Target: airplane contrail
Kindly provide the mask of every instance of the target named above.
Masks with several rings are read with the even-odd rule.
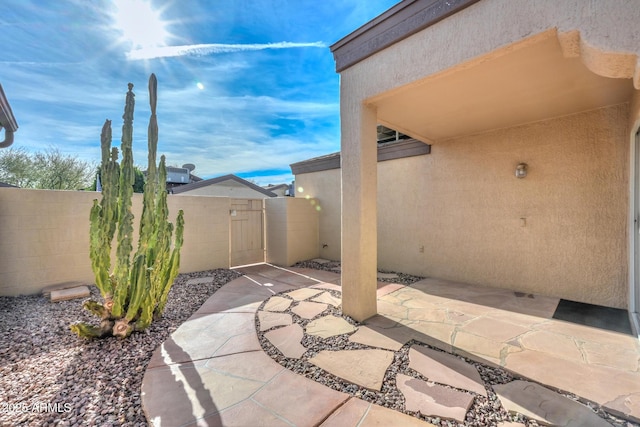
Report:
[[[254,44],[198,44],[178,46],[170,46],[154,47],[132,50],[127,55],[128,59],[135,60],[182,56],[201,56],[213,54],[224,53],[273,49],[283,49],[296,48],[317,47],[322,48],[327,46],[322,42],[299,43],[291,42],[276,42],[278,43]]]

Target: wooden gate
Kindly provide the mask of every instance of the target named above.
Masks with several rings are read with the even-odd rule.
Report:
[[[260,263],[265,261],[264,215],[264,199],[231,199],[230,226],[230,263],[231,267],[249,264]]]

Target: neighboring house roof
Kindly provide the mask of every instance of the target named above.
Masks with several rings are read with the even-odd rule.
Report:
[[[13,136],[14,132],[18,129],[18,126],[8,101],[5,95],[1,85],[0,86],[0,129],[5,128],[5,139],[2,141],[0,141],[0,148],[9,147],[13,142]]]
[[[253,190],[261,193],[268,197],[277,197],[277,194],[263,188],[239,177],[233,174],[229,174],[215,178],[207,179],[173,188],[172,191],[175,194],[181,193],[200,188],[231,180],[241,184],[250,188]]]
[[[0,182],[0,187],[5,187],[18,188],[20,188],[14,185],[3,182]]]
[[[378,145],[378,162],[407,157],[429,154],[431,150],[431,146],[415,139],[408,139],[395,142]],[[294,163],[290,165],[293,175],[333,169],[339,169],[341,166],[341,152],[337,152]]]
[[[267,190],[272,191],[280,189],[288,189],[290,185],[286,184],[280,184],[278,185],[270,185],[262,187],[263,188]]]

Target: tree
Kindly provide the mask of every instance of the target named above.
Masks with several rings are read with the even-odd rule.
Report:
[[[134,166],[134,176],[133,193],[144,193],[144,187],[145,179],[144,174],[139,166]],[[94,178],[92,185],[87,189],[90,191],[97,191],[97,177],[101,177],[101,166],[98,166],[95,173],[96,178]]]
[[[74,190],[83,189],[90,185],[93,175],[94,166],[90,163],[71,156],[62,154],[58,148],[50,148],[44,151],[31,154],[23,148],[12,148],[0,151],[0,181],[24,188],[67,190]]]

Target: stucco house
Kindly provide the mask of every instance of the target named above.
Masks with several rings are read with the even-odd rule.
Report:
[[[640,1],[470,0],[405,0],[331,46],[341,80],[341,257],[344,312],[359,321],[376,314],[376,266],[475,284],[482,284],[629,310],[636,333],[640,330],[639,208],[640,108]],[[430,154],[377,163],[376,130],[379,123],[431,146]],[[324,203],[299,174],[295,184]]]
[[[231,174],[178,186],[171,189],[172,194],[182,194],[194,196],[217,196],[237,198],[252,198],[259,199],[277,197],[277,194],[232,174]]]

